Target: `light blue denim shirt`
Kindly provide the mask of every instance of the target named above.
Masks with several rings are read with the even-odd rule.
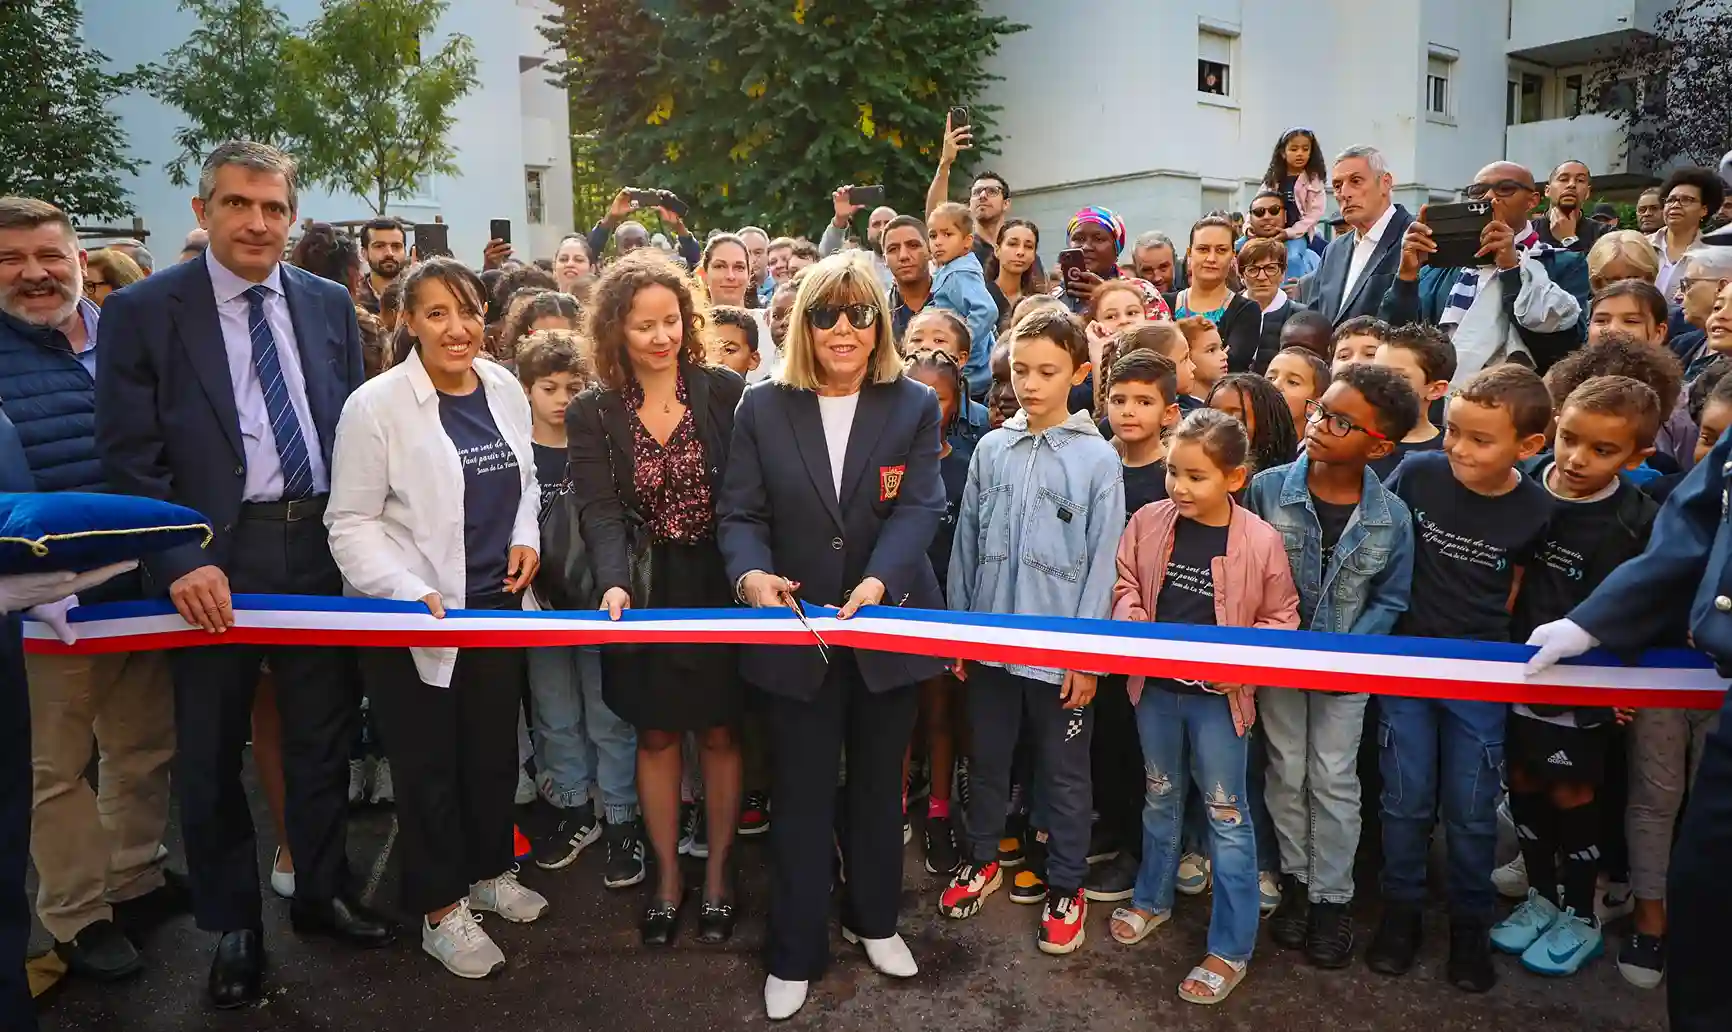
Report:
[[[1073,413],[1064,423],[1040,433],[1029,433],[1026,414],[1019,410],[998,429],[985,434],[975,450],[958,515],[948,581],[948,603],[956,611],[1105,619],[1110,615],[1111,590],[1116,578],[1116,554],[1125,523],[1122,469],[1117,452],[1105,441],[1087,412]],[[1063,670],[1000,664],[1011,674],[1061,684]]]
[[[1409,602],[1414,551],[1412,520],[1405,502],[1386,489],[1369,468],[1365,471],[1361,501],[1335,547],[1328,570],[1322,568],[1322,533],[1308,484],[1309,459],[1303,456],[1295,462],[1258,473],[1242,499],[1245,506],[1268,522],[1282,535],[1300,600],[1301,628],[1316,631],[1363,634],[1388,634]]]
[[[971,398],[983,397],[991,381],[990,358],[996,339],[998,309],[986,284],[983,268],[975,255],[970,252],[936,268],[934,273],[929,304],[955,313],[964,319],[970,330],[971,348],[964,370]]]

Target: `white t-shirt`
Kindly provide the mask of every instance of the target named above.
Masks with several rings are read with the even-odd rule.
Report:
[[[767,309],[760,308],[747,310],[758,326],[759,355],[760,361],[756,369],[751,370],[745,377],[747,384],[755,383],[773,376],[779,364],[779,354],[771,336]]]
[[[845,396],[818,396],[819,410],[824,431],[834,486],[839,500],[846,452],[859,397],[858,392]]]

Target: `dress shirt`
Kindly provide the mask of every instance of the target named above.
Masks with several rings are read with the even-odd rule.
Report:
[[[1369,231],[1357,237],[1340,300],[1344,306],[1353,293],[1354,288],[1381,242],[1395,211],[1395,206],[1392,202],[1381,217],[1373,225]]]
[[[205,255],[212,283],[243,444],[245,470],[243,502],[280,501],[284,490],[283,473],[260,380],[254,364],[250,326],[250,304],[244,292],[255,285],[223,266],[209,249]],[[282,283],[280,268],[275,266],[262,284],[269,292],[263,304],[266,321],[274,339],[286,388],[308,452],[315,495],[329,492],[330,481],[308,399],[295,330]]]
[[[84,349],[77,353],[77,358],[94,380],[96,373],[96,350],[98,342],[99,318],[100,308],[87,299],[81,298],[78,303],[78,309],[85,331],[85,342]]]

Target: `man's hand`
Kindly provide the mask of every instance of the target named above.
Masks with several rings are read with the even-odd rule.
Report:
[[[753,571],[742,578],[741,595],[748,605],[760,608],[779,606],[794,606],[793,596],[800,584],[779,576],[761,571]]]
[[[848,198],[852,185],[847,185],[836,188],[832,196],[834,213],[833,224],[838,229],[846,229],[853,215],[863,209],[864,205],[851,203]]]
[[[952,167],[961,150],[972,149],[972,131],[971,126],[952,127],[947,113],[946,122],[946,129],[941,151],[940,166],[944,168]]]
[[[1526,676],[1534,676],[1551,667],[1561,660],[1581,655],[1600,644],[1589,632],[1571,620],[1563,619],[1544,624],[1533,631],[1526,644],[1537,647],[1538,651],[1527,663],[1524,672]]]
[[[484,250],[483,270],[502,268],[504,262],[512,256],[513,250],[512,245],[505,241],[495,239],[489,241]]]
[[[530,584],[539,568],[539,557],[536,550],[527,546],[519,545],[510,548],[508,555],[508,570],[504,585],[507,592],[513,594],[519,593]]]
[[[683,220],[672,209],[665,207],[658,207],[657,211],[664,223],[673,229],[676,237],[685,236],[688,232]]]
[[[1096,693],[1097,675],[1075,671],[1066,671],[1061,687],[1060,700],[1063,707],[1069,709],[1080,708],[1089,704]]]
[[[604,220],[609,226],[615,225],[636,209],[636,205],[629,196],[627,190],[622,188],[613,199]]]
[[[215,565],[207,565],[193,570],[179,578],[170,586],[169,596],[177,612],[186,622],[214,634],[223,633],[235,624],[229,582],[223,570]]]
[[[1481,258],[1492,256],[1498,269],[1505,270],[1516,268],[1519,262],[1515,244],[1515,231],[1503,222],[1494,220],[1483,227],[1480,239],[1481,246],[1476,255]]]
[[[838,619],[848,620],[863,606],[880,604],[886,593],[886,586],[876,577],[867,577],[853,591],[838,615]]]
[[[1405,282],[1417,282],[1421,269],[1430,255],[1436,252],[1437,246],[1430,227],[1424,223],[1416,220],[1405,231],[1403,239],[1397,278]]]
[[[1280,285],[1283,291],[1292,301],[1299,301],[1301,292],[1301,282],[1299,278],[1288,278]]]
[[[625,588],[616,586],[607,590],[602,597],[600,608],[608,613],[610,619],[615,621],[619,620],[623,611],[632,607],[629,593]]]
[[[1553,236],[1560,241],[1578,236],[1578,231],[1583,210],[1579,207],[1567,212],[1555,205],[1548,210],[1548,220],[1553,232]]]

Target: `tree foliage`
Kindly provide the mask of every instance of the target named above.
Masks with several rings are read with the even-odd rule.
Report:
[[[139,171],[143,164],[130,157],[118,116],[109,109],[114,98],[131,86],[130,74],[107,74],[101,68],[105,56],[84,44],[78,3],[74,0],[8,0],[0,5],[0,53],[7,55],[0,76],[0,195],[24,195],[51,202],[70,213],[92,219],[117,219],[131,212],[121,176]]]
[[[268,0],[178,0],[179,9],[194,12],[199,25],[181,45],[168,52],[161,63],[139,66],[138,82],[151,96],[179,110],[190,123],[177,129],[173,135],[180,152],[164,167],[172,184],[183,188],[190,182],[189,169],[198,169],[208,152],[227,140],[241,138],[294,150],[284,100],[292,91],[283,64],[283,51],[290,34],[286,15]]]
[[[1598,98],[1598,110],[1621,120],[1628,131],[1628,153],[1636,163],[1655,167],[1673,160],[1714,167],[1732,146],[1732,4],[1722,0],[1680,0],[1657,15],[1654,34],[1638,34],[1610,54],[1593,78],[1589,94]]]
[[[979,103],[991,77],[983,65],[1003,36],[1024,27],[980,12],[979,0],[660,0],[558,0],[561,9],[543,31],[568,57],[553,66],[557,81],[568,89],[574,133],[594,133],[598,144],[590,155],[599,174],[612,184],[673,189],[711,224],[758,223],[779,231],[803,232],[830,217],[829,193],[840,184],[885,184],[891,206],[918,212],[934,167],[949,106],[969,106],[977,153],[993,146],[993,105]]]
[[[436,54],[423,53],[422,40],[430,35],[448,6],[447,0],[322,0],[320,16],[303,32],[284,43],[284,63],[291,82],[288,125],[299,140],[302,169],[306,179],[359,195],[379,214],[385,214],[392,199],[408,195],[428,174],[457,175],[456,152],[445,140],[455,119],[451,108],[478,84],[473,43],[462,35],[452,35]]]

